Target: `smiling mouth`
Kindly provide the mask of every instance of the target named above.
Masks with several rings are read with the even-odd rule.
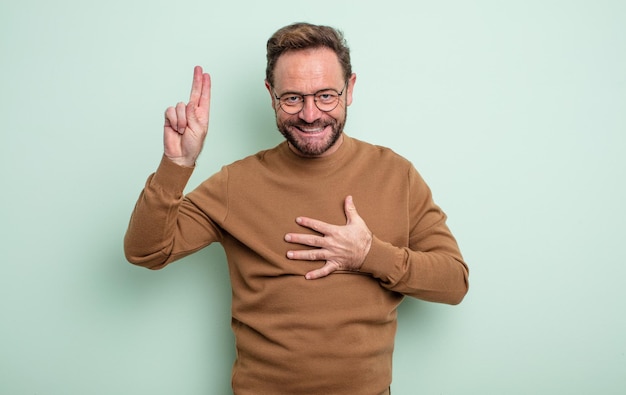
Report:
[[[317,127],[313,128],[301,127],[295,127],[301,132],[307,134],[315,134],[323,132],[325,129],[325,127]]]
[[[311,125],[295,124],[296,125],[292,125],[292,127],[302,134],[311,134],[309,135],[319,134],[325,132],[326,130],[330,125],[326,124],[315,124]]]

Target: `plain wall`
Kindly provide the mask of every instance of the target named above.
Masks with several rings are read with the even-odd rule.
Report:
[[[297,21],[327,24],[343,29],[351,47],[357,82],[345,132],[351,136],[390,147],[412,161],[432,188],[436,200],[449,215],[449,224],[471,269],[471,289],[463,304],[453,307],[406,299],[401,306],[394,363],[393,394],[626,394],[626,267],[623,253],[626,191],[626,1],[275,1],[63,1],[25,0],[0,4],[1,254],[0,291],[0,393],[10,395],[229,394],[234,347],[230,326],[230,287],[222,246],[214,245],[157,273],[130,265],[123,259],[122,240],[133,205],[149,173],[155,170],[162,154],[162,121],[164,108],[188,98],[193,66],[199,64],[213,75],[210,133],[189,189],[228,163],[280,142],[264,81],[266,39],[279,27]]]

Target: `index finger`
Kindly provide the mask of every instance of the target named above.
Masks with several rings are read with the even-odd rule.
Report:
[[[208,108],[210,100],[210,96],[211,82],[210,77],[208,73],[204,73],[201,66],[195,66],[192,87],[190,95],[190,103],[195,103],[198,107],[203,108]]]

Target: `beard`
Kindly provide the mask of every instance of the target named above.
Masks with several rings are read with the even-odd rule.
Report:
[[[293,120],[289,119],[281,121],[278,117],[278,112],[276,115],[277,126],[280,133],[284,136],[291,146],[297,150],[302,156],[313,157],[320,156],[334,146],[342,134],[347,116],[347,110],[343,115],[343,120],[338,120],[329,116],[328,119],[320,119],[312,123],[308,123],[296,117],[291,117],[297,119]],[[303,138],[299,133],[307,134],[302,131],[307,130],[331,127],[331,133],[327,134],[321,139],[313,139]],[[299,129],[299,131],[293,131],[293,129]]]

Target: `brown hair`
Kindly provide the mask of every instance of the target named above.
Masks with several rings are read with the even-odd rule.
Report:
[[[266,79],[271,86],[274,82],[274,68],[279,57],[286,52],[296,50],[301,50],[313,48],[327,47],[335,52],[342,67],[346,81],[352,76],[352,70],[350,58],[350,51],[342,32],[329,26],[317,25],[306,23],[295,23],[284,27],[275,32],[267,42],[267,56]]]

